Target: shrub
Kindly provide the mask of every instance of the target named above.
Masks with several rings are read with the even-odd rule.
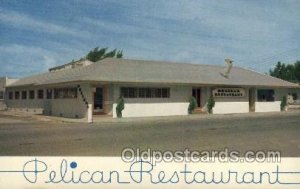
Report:
[[[285,96],[284,95],[281,101],[280,108],[281,106],[281,111],[284,111],[287,104],[287,97]]]
[[[212,96],[208,99],[207,105],[207,109],[209,114],[211,114],[214,106],[215,106],[215,101]]]
[[[191,114],[192,114],[195,108],[196,108],[197,102],[195,98],[196,97],[191,96],[189,100],[188,113]]]
[[[118,119],[119,118],[123,117],[122,116],[122,112],[124,109],[124,101],[123,97],[119,97],[117,101],[116,111]]]

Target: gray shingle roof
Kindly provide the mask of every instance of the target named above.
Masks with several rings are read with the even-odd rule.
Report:
[[[299,85],[263,74],[237,67],[233,67],[228,78],[223,77],[220,73],[224,72],[225,66],[205,65],[196,64],[176,63],[152,61],[121,59],[107,58],[89,66],[46,73],[23,78],[10,85],[11,86],[34,85],[56,84],[61,83],[79,81],[93,81],[116,82],[152,83],[188,84],[221,85],[246,86],[261,86],[284,87],[299,87]]]

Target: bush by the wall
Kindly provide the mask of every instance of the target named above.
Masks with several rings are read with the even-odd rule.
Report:
[[[188,113],[191,114],[192,114],[197,105],[197,101],[196,101],[195,97],[191,96],[189,100]]]
[[[208,113],[210,113],[211,115],[214,105],[215,107],[215,101],[212,96],[208,99],[207,106]]]
[[[281,106],[281,111],[284,111],[286,106],[287,106],[287,97],[285,96],[284,95],[281,101],[280,108]]]
[[[117,104],[116,109],[117,117],[120,118],[122,117],[122,112],[124,109],[124,101],[123,97],[119,97],[118,101],[117,99]]]

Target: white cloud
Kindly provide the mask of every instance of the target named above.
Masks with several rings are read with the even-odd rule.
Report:
[[[143,28],[139,28],[139,27],[126,24],[122,23],[115,23],[117,22],[103,20],[90,18],[88,17],[83,17],[78,20],[84,23],[84,24],[88,24],[93,26],[97,28],[97,31],[102,30],[108,31],[113,33],[128,34],[128,33],[132,34],[140,32],[144,31],[143,30]]]
[[[1,58],[2,59],[1,64],[1,68],[0,75],[7,75],[11,77],[20,77],[28,75],[40,73],[41,71],[46,72],[49,68],[58,64],[64,63],[63,52],[59,53],[53,52],[39,47],[19,45],[20,44],[12,44],[7,46],[0,46]]]
[[[280,53],[290,49],[299,47],[300,16],[299,11],[300,5],[298,1],[288,3],[280,1],[270,5],[270,3],[233,1],[222,3],[218,1],[192,1],[160,1],[158,6],[151,6],[147,7],[147,11],[143,10],[133,10],[132,15],[137,14],[141,15],[137,18],[133,18],[145,28],[149,27],[154,29],[152,41],[148,39],[146,43],[142,43],[143,39],[139,40],[142,46],[146,46],[163,50],[169,57],[161,56],[178,61],[184,60],[189,61],[197,60],[202,63],[217,64],[222,63],[225,56],[230,56],[239,61],[235,62],[241,66],[253,68],[262,72],[266,71],[277,61],[281,59],[288,61],[295,61],[300,54],[296,52],[290,53],[288,57],[283,57]],[[268,62],[262,61],[261,57],[272,57]],[[170,52],[176,53],[174,56]]]
[[[24,29],[36,32],[46,33],[53,34],[61,34],[70,35],[78,37],[84,37],[90,35],[90,33],[86,31],[83,31],[51,23],[47,21],[43,21],[29,16],[29,15],[24,14],[13,11],[5,10],[0,8],[0,20],[1,22],[19,29]]]
[[[299,47],[300,16],[299,11],[300,5],[299,1],[290,2],[279,1],[269,2],[247,1],[230,1],[221,3],[213,0],[207,1],[191,0],[187,1],[183,0],[140,1],[130,0],[125,1],[109,0],[100,1],[88,0],[77,0],[74,6],[64,3],[67,14],[72,15],[76,8],[76,18],[70,24],[68,19],[59,18],[59,24],[48,19],[48,15],[39,19],[31,13],[27,15],[17,12],[0,9],[0,22],[7,25],[23,30],[28,30],[45,34],[45,38],[34,36],[21,42],[12,40],[11,44],[27,44],[31,40],[40,47],[33,45],[16,45],[0,46],[0,56],[5,58],[9,65],[19,61],[19,66],[32,65],[32,68],[24,67],[24,69],[32,72],[40,70],[44,70],[52,65],[58,65],[80,57],[96,46],[123,49],[125,57],[131,58],[214,64],[223,64],[224,58],[229,56],[236,60],[235,65],[252,68],[263,72],[268,70],[280,57],[282,61],[290,60],[294,61],[300,54],[294,51],[283,55],[280,53]],[[18,49],[15,57],[6,58],[14,55],[14,49]],[[10,52],[1,50],[12,48]],[[70,36],[67,40],[64,36]],[[267,58],[269,62],[262,60]],[[48,35],[55,34],[55,37]]]

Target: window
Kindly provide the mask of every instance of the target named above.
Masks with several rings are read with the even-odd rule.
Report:
[[[43,99],[44,97],[44,90],[38,90],[38,99]]]
[[[146,94],[145,98],[146,97],[147,98],[151,98],[152,94],[151,96],[151,88],[145,88]]]
[[[170,89],[168,88],[162,88],[162,98],[170,98]]]
[[[9,94],[8,95],[10,100],[14,99],[13,98],[13,92],[9,92]]]
[[[27,99],[27,91],[22,91],[21,96],[22,94],[22,99]]]
[[[168,88],[140,88],[126,87],[122,87],[120,91],[122,97],[123,96],[125,98],[169,98],[170,96],[170,89]]]
[[[30,90],[29,93],[29,99],[35,99],[35,91],[34,90]]]
[[[259,102],[273,102],[275,100],[274,95],[274,93],[275,95],[274,90],[270,89],[263,89],[261,90],[257,90],[257,98]]]
[[[0,91],[0,100],[3,100],[4,98],[4,91]]]
[[[162,89],[160,88],[156,88],[155,90],[154,88],[154,94],[156,95],[153,95],[157,98],[161,98],[162,96]]]
[[[77,88],[56,88],[58,89],[54,89],[54,97],[55,99],[70,98],[77,98]]]
[[[137,88],[128,88],[128,97],[131,98],[137,98]]]
[[[155,88],[151,88],[149,89],[151,92],[151,98],[155,98]]]
[[[121,96],[123,96],[125,98],[137,98],[137,88],[133,88],[132,87],[128,88],[121,88]]]
[[[48,99],[52,99],[52,89],[47,89],[46,94],[46,98]]]
[[[19,91],[15,91],[15,99],[20,99],[20,92]]]
[[[119,95],[125,98],[128,98],[129,94],[129,92],[128,88],[121,88],[121,93],[120,91],[121,94]]]
[[[139,97],[140,98],[145,98],[146,94],[146,92],[145,88],[139,88],[139,95],[138,93]]]

